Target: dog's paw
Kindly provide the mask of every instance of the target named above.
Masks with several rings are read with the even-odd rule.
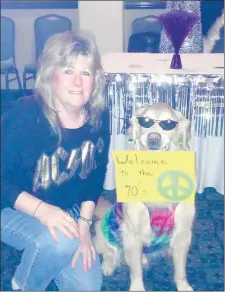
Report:
[[[145,289],[143,283],[139,282],[141,283],[133,282],[135,283],[131,283],[131,285],[129,291],[145,291]]]
[[[102,272],[105,276],[109,276],[113,274],[115,268],[115,264],[114,264],[112,259],[108,258],[105,258],[102,263]]]
[[[180,291],[193,291],[192,287],[191,287],[187,281],[188,280],[179,280],[176,282],[177,290]]]

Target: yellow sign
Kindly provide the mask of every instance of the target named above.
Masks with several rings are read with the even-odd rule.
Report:
[[[125,151],[113,151],[116,175],[117,201],[122,202],[177,202],[194,203],[196,190],[195,184],[195,153],[192,151],[182,151],[160,152],[156,152],[124,150]]]

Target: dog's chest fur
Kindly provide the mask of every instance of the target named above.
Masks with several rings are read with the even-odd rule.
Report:
[[[172,208],[148,207],[149,217],[149,228],[151,228],[152,236],[151,242],[143,247],[143,253],[153,253],[161,251],[167,249],[169,246],[171,238],[173,234],[174,228],[174,214],[176,207],[179,204],[174,204]],[[122,203],[116,202],[108,213],[104,217],[102,221],[101,228],[103,234],[108,243],[116,247],[121,248],[122,243],[121,228],[120,228],[123,221]]]

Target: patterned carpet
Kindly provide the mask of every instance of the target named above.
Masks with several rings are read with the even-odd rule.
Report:
[[[206,189],[204,194],[197,194],[196,204],[197,212],[192,243],[188,258],[187,267],[187,273],[189,282],[195,291],[224,291],[224,196],[217,193],[212,189]],[[155,264],[144,272],[144,278],[146,290],[163,291],[177,291],[173,282],[173,268],[170,262],[165,259],[160,259],[153,263]],[[19,263],[21,254],[15,250],[3,244],[2,243],[1,260],[2,270],[1,285],[1,291],[7,291],[11,290],[10,282],[17,264]],[[126,266],[120,266],[111,277],[104,277],[102,291],[128,291],[129,287],[129,272]],[[112,202],[115,197],[115,193],[106,193],[106,197]],[[46,290],[53,291],[57,290],[53,281]]]

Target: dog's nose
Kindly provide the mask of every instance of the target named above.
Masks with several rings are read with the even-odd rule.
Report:
[[[161,135],[158,133],[149,133],[147,137],[147,141],[148,147],[150,150],[155,150],[159,148],[160,148],[161,142]]]

